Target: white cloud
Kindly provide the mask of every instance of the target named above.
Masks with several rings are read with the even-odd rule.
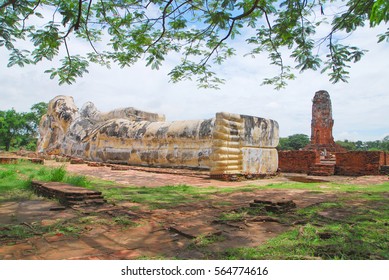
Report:
[[[49,79],[49,75],[42,73],[53,66],[47,61],[40,65],[21,68],[7,68],[7,55],[4,49],[0,49],[0,110],[14,108],[19,111],[28,111],[32,104],[42,101],[47,101],[59,94],[72,95],[80,108],[86,101],[92,101],[100,110],[105,111],[120,107],[132,106],[144,110],[165,114],[168,120],[211,118],[216,112],[223,111],[257,116],[278,120],[280,127],[280,133],[283,137],[297,133],[310,134],[311,110],[311,100],[315,92],[324,89],[331,94],[335,122],[334,131],[335,139],[366,140],[382,139],[389,131],[389,97],[387,84],[389,64],[388,55],[389,47],[386,43],[376,44],[375,32],[366,28],[357,32],[349,39],[362,47],[370,50],[362,61],[352,66],[350,73],[350,80],[348,84],[330,84],[328,77],[317,72],[309,72],[302,74],[285,89],[278,92],[267,86],[259,86],[263,79],[275,70],[269,67],[266,55],[253,59],[241,56],[248,50],[243,42],[238,41],[233,44],[240,45],[243,51],[219,68],[227,81],[219,91],[199,89],[194,82],[169,83],[167,74],[171,69],[174,58],[167,61],[160,71],[153,71],[139,63],[129,69],[124,69],[114,66],[109,70],[99,66],[92,66],[89,74],[73,85],[58,86],[57,81]]]

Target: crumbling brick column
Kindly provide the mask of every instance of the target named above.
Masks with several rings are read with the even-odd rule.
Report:
[[[324,153],[329,152],[347,152],[344,148],[335,143],[332,132],[334,121],[332,117],[332,106],[330,96],[327,91],[322,90],[317,92],[316,92],[314,97],[312,101],[313,102],[312,107],[311,135],[311,140],[310,144],[305,147],[304,150],[317,150]]]

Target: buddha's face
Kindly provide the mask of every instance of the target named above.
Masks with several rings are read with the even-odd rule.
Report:
[[[78,109],[74,103],[73,98],[69,96],[58,96],[49,102],[47,114],[44,116],[42,118],[39,129],[40,135],[38,142],[38,151],[42,152],[44,151],[59,154],[59,148],[62,144],[63,139],[73,121],[79,116]]]
[[[58,121],[67,127],[70,125],[70,124],[75,118],[78,113],[78,109],[74,103],[73,98],[68,96],[59,96],[50,101],[48,108],[48,112],[47,114],[51,116],[57,121]]]

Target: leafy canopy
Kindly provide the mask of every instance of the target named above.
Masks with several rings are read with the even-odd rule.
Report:
[[[389,19],[389,1],[385,0],[207,0],[152,0],[148,1],[118,0],[0,0],[0,45],[9,50],[9,61],[8,66],[38,63],[43,60],[53,60],[57,55],[60,59],[60,67],[47,70],[51,78],[58,78],[60,84],[73,82],[87,73],[90,63],[97,63],[109,67],[111,63],[116,63],[122,67],[130,66],[139,60],[145,60],[146,65],[158,70],[169,53],[179,53],[182,59],[169,73],[170,79],[175,82],[195,77],[200,87],[215,87],[224,81],[217,77],[212,67],[223,63],[235,53],[231,41],[239,37],[245,40],[251,47],[250,54],[254,56],[264,52],[268,54],[269,62],[280,70],[275,77],[266,78],[263,84],[270,84],[278,88],[284,87],[287,80],[295,78],[294,71],[317,70],[328,73],[331,82],[347,81],[349,72],[350,63],[360,60],[365,51],[355,46],[343,45],[340,38],[368,24],[372,27],[387,23]],[[78,40],[89,44],[89,51],[83,52],[77,46]],[[386,33],[378,35],[378,42],[389,41],[389,28]],[[325,27],[329,31],[325,34],[316,34],[320,27]],[[288,64],[285,56],[291,56],[294,62]],[[28,40],[28,45],[20,43]]]
[[[5,111],[0,111],[0,149],[4,148],[4,149],[8,151],[12,148],[18,148],[23,147],[33,151],[36,147],[36,143],[38,135],[38,129],[39,123],[43,115],[46,114],[48,104],[44,102],[40,102],[32,106],[30,112],[16,112],[13,108],[9,110]]]
[[[304,134],[294,134],[284,138],[280,137],[280,142],[278,148],[280,150],[299,150],[303,148],[309,144],[310,142],[310,140],[308,136]]]

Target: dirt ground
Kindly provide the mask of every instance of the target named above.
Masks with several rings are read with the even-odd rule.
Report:
[[[319,203],[335,201],[341,194],[326,190],[325,182],[331,181],[346,184],[374,184],[388,181],[388,176],[343,177],[339,176],[325,177],[315,177],[298,174],[281,174],[274,178],[257,180],[230,182],[211,180],[205,172],[139,168],[122,171],[113,171],[108,167],[90,167],[85,164],[67,164],[66,168],[70,172],[111,180],[121,184],[151,187],[167,185],[186,184],[194,186],[242,186],[250,184],[261,185],[285,181],[323,182],[323,191],[285,190],[272,189],[219,194],[195,203],[182,204],[174,208],[149,210],[135,203],[125,202],[115,205],[108,204],[92,208],[68,208],[57,211],[51,211],[59,206],[58,202],[44,198],[22,201],[13,201],[0,203],[0,259],[52,259],[56,260],[69,259],[89,259],[96,260],[152,258],[205,259],[214,258],[214,253],[223,251],[228,248],[257,246],[285,231],[295,226],[267,216],[260,216],[238,221],[221,221],[220,216],[224,213],[232,213],[236,210],[248,206],[255,200],[287,201],[292,200],[300,208]],[[22,240],[8,240],[1,237],[1,228],[11,224],[19,224],[34,230],[34,225],[49,225],[59,220],[84,218],[81,233],[75,235],[61,234],[36,234],[32,237]],[[118,223],[98,222],[112,220],[118,217],[128,217],[136,226],[124,226]],[[206,245],[201,242],[205,237],[216,241]],[[50,165],[58,165],[55,161],[46,163]],[[328,216],[340,214],[328,212]]]

